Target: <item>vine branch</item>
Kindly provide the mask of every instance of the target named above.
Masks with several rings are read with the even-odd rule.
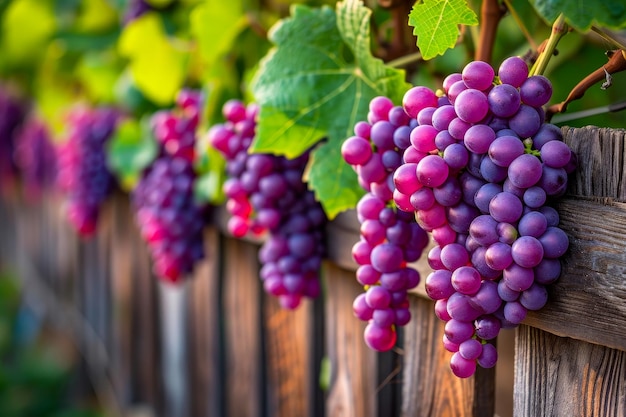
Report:
[[[580,99],[591,86],[601,81],[606,80],[607,75],[626,70],[626,59],[624,51],[620,50],[616,50],[610,57],[608,63],[602,66],[594,71],[578,83],[571,91],[567,97],[563,102],[550,106],[546,112],[546,119],[549,120],[555,114],[565,112],[569,103],[575,100]]]
[[[504,14],[503,10],[500,6],[498,0],[483,0],[481,8],[481,21],[479,37],[474,59],[491,63],[493,48],[496,38],[496,34],[499,23]]]

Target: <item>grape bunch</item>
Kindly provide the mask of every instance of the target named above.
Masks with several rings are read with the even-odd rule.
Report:
[[[404,152],[404,165],[395,171],[394,180],[397,190],[393,200],[402,210],[413,212],[419,224],[430,233],[437,245],[430,250],[427,260],[434,271],[425,280],[426,293],[435,301],[436,315],[445,322],[444,347],[452,353],[450,363],[453,373],[459,377],[468,377],[474,374],[477,364],[486,368],[494,366],[497,360],[497,351],[491,342],[502,328],[515,327],[524,320],[528,311],[541,309],[547,301],[546,286],[559,278],[561,265],[559,259],[568,249],[568,237],[559,227],[559,215],[549,202],[566,193],[568,175],[575,167],[576,157],[564,142],[559,128],[546,122],[542,107],[551,99],[552,87],[546,76],[530,75],[527,64],[520,57],[510,57],[503,61],[496,74],[490,65],[479,60],[466,64],[461,73],[450,74],[443,82],[443,95],[422,86],[412,87],[404,96],[403,105],[407,113],[419,123],[410,133],[411,146]]]
[[[308,151],[293,160],[272,154],[248,153],[255,134],[258,106],[252,103],[247,106],[239,100],[230,100],[223,105],[224,123],[212,126],[207,133],[209,144],[223,155],[227,162],[226,169],[228,178],[222,186],[227,199],[226,208],[230,216],[227,227],[232,236],[240,238],[250,234],[256,236],[268,234],[257,255],[262,266],[260,274],[266,292],[277,297],[282,307],[288,309],[296,309],[304,296],[314,298],[321,292],[318,274],[325,251],[323,230],[327,221],[326,215],[313,193],[307,187],[302,178],[309,156]]]
[[[0,85],[0,189],[8,188],[12,183],[18,172],[18,168],[14,159],[15,145],[15,136],[17,131],[23,122],[27,112],[27,106],[8,86]]]
[[[25,195],[28,200],[34,201],[39,199],[43,191],[53,186],[55,181],[57,168],[56,151],[47,126],[43,121],[33,116],[26,120],[22,126],[16,134],[14,158],[17,166],[19,170]]]
[[[428,234],[416,222],[412,213],[396,209],[393,204],[394,196],[398,192],[393,182],[393,176],[397,169],[403,169],[402,158],[404,152],[410,145],[410,133],[417,124],[416,119],[411,119],[401,106],[395,106],[389,98],[380,95],[370,101],[367,121],[356,122],[353,135],[345,140],[341,147],[342,158],[354,168],[361,186],[368,192],[359,200],[356,209],[360,227],[360,240],[352,247],[352,255],[359,266],[356,272],[357,281],[364,286],[365,292],[358,295],[353,304],[354,313],[360,320],[368,322],[364,332],[365,343],[372,349],[379,351],[387,351],[395,345],[397,338],[396,327],[408,324],[410,316],[407,290],[416,287],[421,279],[419,273],[407,263],[418,261],[428,242]]]
[[[191,273],[196,262],[204,257],[203,230],[205,219],[205,209],[194,199],[194,185],[196,174],[194,169],[195,141],[201,105],[201,94],[193,90],[181,90],[177,96],[175,109],[158,111],[152,117],[153,134],[160,146],[160,152],[153,164],[146,170],[132,193],[131,198],[136,220],[142,237],[146,242],[154,263],[153,269],[156,276],[168,282],[178,282],[187,274]]]
[[[66,140],[57,147],[57,184],[67,198],[66,213],[70,223],[80,235],[85,237],[93,235],[96,229],[101,205],[111,193],[115,185],[115,179],[107,165],[106,159],[105,146],[115,129],[119,116],[117,111],[109,107],[93,108],[85,106],[77,106],[71,110],[66,119],[67,127]]]

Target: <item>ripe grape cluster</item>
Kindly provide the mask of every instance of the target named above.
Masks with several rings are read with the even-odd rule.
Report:
[[[55,181],[57,168],[56,151],[47,126],[43,121],[35,117],[27,119],[16,134],[14,159],[19,171],[26,198],[33,201],[38,199],[43,191],[53,186]]]
[[[230,216],[227,226],[233,236],[240,238],[248,234],[259,236],[267,232],[267,238],[259,250],[259,260],[262,265],[260,274],[266,292],[277,297],[283,308],[294,309],[300,304],[302,297],[315,297],[321,292],[318,274],[325,251],[323,230],[327,221],[324,211],[302,179],[309,156],[309,151],[292,160],[272,154],[248,153],[255,134],[258,106],[252,103],[247,106],[239,100],[230,100],[223,105],[224,123],[212,126],[207,134],[209,143],[225,157],[227,176],[223,189],[227,199],[226,208]]]
[[[434,270],[425,280],[426,293],[436,301],[435,312],[445,322],[444,347],[452,353],[450,364],[455,376],[466,377],[473,375],[477,366],[493,367],[497,359],[497,351],[491,342],[502,328],[514,327],[524,320],[528,311],[541,309],[547,301],[546,286],[559,278],[561,265],[559,259],[568,249],[568,237],[559,227],[559,215],[548,202],[566,192],[568,175],[575,167],[575,155],[564,142],[559,127],[545,122],[542,106],[551,98],[552,86],[548,79],[540,75],[529,76],[528,65],[519,56],[503,60],[496,74],[490,65],[479,60],[466,64],[461,73],[450,74],[443,82],[443,95],[418,85],[407,91],[403,99],[404,110],[419,123],[410,133],[411,146],[404,153],[404,164],[396,170],[393,178],[397,189],[394,200],[402,210],[415,213],[418,223],[431,234],[437,245],[428,253],[428,263]]]
[[[119,115],[117,111],[108,107],[94,108],[80,106],[71,110],[66,120],[68,129],[66,139],[57,149],[57,159],[58,163],[57,184],[67,198],[67,216],[70,223],[81,236],[92,236],[96,229],[101,206],[114,188],[115,180],[106,163],[105,143],[108,141],[115,129]]]
[[[14,159],[15,143],[15,136],[27,113],[27,105],[15,94],[6,86],[0,85],[0,190],[11,184],[16,177],[18,168]]]
[[[411,119],[401,106],[395,106],[391,100],[379,95],[370,101],[368,119],[354,124],[354,135],[344,141],[341,150],[343,159],[357,172],[359,183],[367,192],[357,203],[357,216],[360,223],[360,239],[352,248],[352,256],[359,265],[356,274],[357,281],[364,286],[365,292],[358,295],[353,304],[354,313],[361,320],[368,322],[364,332],[364,340],[370,348],[380,351],[390,350],[395,344],[397,339],[396,327],[408,324],[410,317],[407,290],[416,287],[421,279],[419,273],[407,264],[418,260],[428,242],[428,234],[416,222],[412,213],[396,209],[393,204],[393,196],[397,191],[393,182],[393,174],[402,167],[402,155],[410,145],[410,133],[417,125],[416,119]]]
[[[202,230],[205,222],[204,208],[194,199],[194,185],[196,174],[194,169],[195,141],[201,105],[201,94],[193,90],[181,90],[177,96],[175,109],[157,112],[152,117],[153,134],[160,146],[160,152],[153,164],[145,171],[137,186],[133,191],[131,197],[141,235],[146,242],[154,262],[154,273],[158,278],[171,282],[178,282],[193,270],[195,263],[204,257],[204,251]]]

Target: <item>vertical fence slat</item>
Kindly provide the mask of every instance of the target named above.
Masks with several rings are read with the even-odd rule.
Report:
[[[268,414],[273,417],[289,417],[293,416],[312,417],[312,399],[309,395],[312,388],[310,387],[317,379],[313,373],[314,367],[312,362],[314,346],[312,324],[313,301],[305,299],[297,309],[292,311],[283,309],[275,297],[265,296],[264,309],[264,338],[267,363],[267,380]]]
[[[131,235],[134,226],[131,216],[127,200],[119,198],[115,200],[112,225],[113,241],[111,249],[111,263],[112,273],[111,277],[112,305],[112,336],[113,342],[111,348],[112,372],[112,379],[115,386],[118,400],[121,404],[130,404],[132,392],[131,381],[133,335],[132,330],[132,310],[133,264],[135,260],[131,258],[133,241]]]
[[[494,369],[483,369],[478,366],[475,376],[465,379],[460,379],[453,375],[449,367],[450,353],[444,349],[442,342],[444,323],[435,316],[433,302],[413,295],[410,301],[412,320],[404,329],[403,393],[402,417],[435,417],[440,416],[473,417],[492,416],[494,412],[494,382],[495,374]]]
[[[235,239],[229,238],[224,240],[225,260],[223,292],[224,302],[223,318],[225,326],[226,364],[225,370],[226,410],[225,415],[235,417],[245,417],[262,415],[264,407],[262,391],[263,366],[261,332],[260,284],[258,274],[257,245]]]
[[[220,316],[219,312],[220,300],[220,279],[219,272],[220,244],[221,240],[218,231],[210,226],[204,233],[205,259],[197,264],[190,287],[189,320],[189,333],[190,340],[188,344],[190,358],[189,362],[191,382],[191,416],[223,416],[223,385],[221,380],[222,370],[221,358],[223,354],[221,350]]]
[[[160,365],[160,347],[159,320],[160,314],[157,293],[157,279],[152,273],[152,263],[145,244],[137,230],[132,234],[133,240],[131,258],[134,262],[133,274],[131,278],[133,283],[132,294],[132,341],[132,360],[133,368],[132,373],[133,403],[148,404],[157,412],[163,408],[162,395],[162,371]]]
[[[368,348],[363,340],[364,323],[354,317],[352,306],[354,298],[364,290],[354,279],[354,272],[338,268],[332,264],[325,263],[323,271],[327,289],[326,298],[325,319],[327,354],[331,368],[331,376],[329,390],[326,405],[326,416],[331,417],[371,417],[376,416],[377,404],[377,380],[378,374],[376,352]]]
[[[550,416],[555,417],[586,416],[603,417],[626,417],[626,352],[569,338],[559,337],[535,328],[523,325],[517,331],[516,371],[514,391],[514,417]]]

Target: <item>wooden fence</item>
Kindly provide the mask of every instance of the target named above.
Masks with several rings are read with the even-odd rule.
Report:
[[[352,315],[352,299],[363,290],[354,279],[355,264],[349,252],[359,236],[354,212],[342,214],[328,226],[329,256],[323,266],[324,295],[292,312],[281,309],[275,299],[264,294],[258,275],[257,253],[260,242],[233,239],[224,232],[223,212],[216,210],[213,223],[205,229],[206,256],[183,286],[160,285],[152,273],[147,251],[133,222],[127,196],[118,194],[105,205],[97,236],[89,241],[80,240],[64,221],[61,198],[51,194],[35,205],[8,194],[0,202],[0,266],[14,268],[23,282],[26,298],[33,309],[75,339],[84,357],[83,370],[99,399],[117,416],[135,416],[140,405],[147,415],[171,417],[318,417],[403,417],[566,416],[626,417],[626,131],[591,128],[564,130],[567,143],[579,154],[580,166],[565,198],[558,205],[562,227],[571,239],[561,279],[549,289],[550,303],[540,312],[531,313],[516,331],[504,331],[498,340],[499,360],[496,369],[480,370],[471,379],[457,379],[449,371],[449,355],[442,346],[443,323],[434,316],[433,304],[419,287],[411,296],[412,322],[401,331],[398,347],[393,352],[375,353],[366,347],[362,338],[364,324]],[[419,263],[423,278],[428,272],[426,262]]]

